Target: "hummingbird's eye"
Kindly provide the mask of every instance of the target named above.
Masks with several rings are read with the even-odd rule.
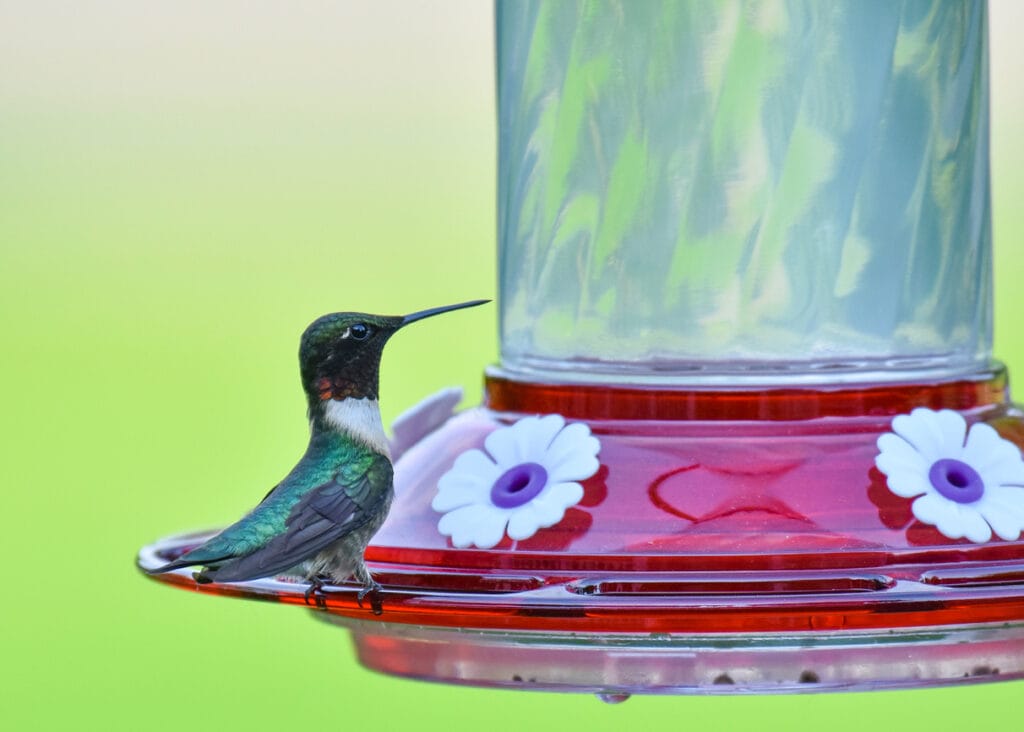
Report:
[[[352,338],[356,340],[365,340],[370,334],[370,329],[365,324],[357,323],[350,326],[349,331]]]

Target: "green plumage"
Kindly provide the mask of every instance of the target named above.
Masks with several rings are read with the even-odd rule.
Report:
[[[352,505],[352,515],[324,516],[326,520],[349,531],[356,530],[366,523],[385,495],[391,492],[392,468],[389,460],[351,437],[316,423],[306,453],[287,477],[266,496],[262,502],[243,518],[175,562],[179,566],[215,563],[223,569],[207,569],[205,577],[218,580],[218,573],[224,575],[230,561],[265,550],[274,540],[285,536],[303,517],[303,510],[316,512],[315,496],[345,506]],[[240,581],[262,575],[262,570],[281,564],[288,551],[274,561],[267,556],[260,567],[254,567],[252,576],[229,581]],[[326,548],[337,529],[328,524],[320,534],[319,549]],[[289,570],[291,565],[272,570],[278,572]],[[295,557],[295,565],[308,557]]]

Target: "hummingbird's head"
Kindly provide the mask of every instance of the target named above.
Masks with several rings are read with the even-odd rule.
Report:
[[[469,302],[435,308],[403,316],[386,316],[348,312],[330,314],[321,317],[308,326],[301,338],[299,357],[303,386],[311,407],[328,400],[378,398],[380,357],[385,344],[396,331],[408,324],[441,313],[482,304],[489,300],[479,300]]]

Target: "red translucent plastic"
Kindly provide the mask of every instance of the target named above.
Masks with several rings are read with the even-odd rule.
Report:
[[[501,567],[661,571],[805,569],[870,566],[965,559],[1014,559],[1021,549],[1000,541],[980,546],[947,539],[934,529],[913,521],[909,500],[892,495],[874,464],[877,437],[889,430],[892,417],[917,405],[958,409],[971,421],[986,420],[1012,440],[1021,440],[1019,421],[1007,403],[1005,373],[997,372],[976,380],[931,386],[888,386],[860,389],[795,389],[762,391],[702,392],[610,387],[523,384],[492,376],[487,381],[487,407],[462,414],[408,452],[395,468],[399,500],[394,513],[375,540],[369,556],[376,561],[472,568]],[[487,433],[525,414],[554,412],[588,425],[601,442],[601,470],[584,484],[584,499],[557,525],[516,544],[510,538],[487,552],[454,550],[436,528],[438,516],[429,506],[438,480],[462,451],[481,447]]]
[[[969,379],[935,384],[898,383],[857,387],[830,386],[771,388],[763,390],[666,388],[657,386],[558,383],[536,384],[511,379],[498,369],[491,370],[486,377],[485,405],[496,412],[513,413],[558,413],[568,418],[585,420],[800,421],[830,417],[883,417],[908,412],[917,407],[944,408],[962,411],[1005,404],[1008,397],[1007,377],[1004,367],[996,366]]]
[[[770,632],[785,629],[881,628],[1012,620],[1024,617],[1024,542],[952,540],[912,518],[909,500],[892,495],[874,464],[877,437],[889,430],[892,417],[917,405],[959,409],[970,422],[984,420],[1019,445],[1024,435],[1019,414],[1008,401],[1005,372],[998,370],[975,379],[945,384],[727,392],[525,384],[492,375],[487,380],[487,406],[462,413],[410,449],[396,465],[397,499],[391,515],[367,551],[367,560],[386,590],[388,621],[466,627],[616,631]],[[601,469],[584,483],[584,499],[558,524],[517,543],[507,537],[494,549],[456,549],[436,528],[440,515],[430,507],[438,480],[464,450],[482,447],[486,435],[526,414],[556,412],[588,424],[601,443]],[[328,611],[364,616],[350,591],[339,591],[325,600]],[[284,601],[306,602],[299,589]]]
[[[870,687],[912,684],[925,663],[935,683],[992,674],[975,672],[1003,668],[1001,679],[1024,674],[1024,541],[956,541],[913,519],[910,500],[893,495],[875,464],[877,437],[890,430],[892,418],[917,406],[957,409],[970,423],[984,421],[1017,446],[1024,445],[1024,419],[1008,399],[1006,374],[998,369],[975,378],[946,384],[753,391],[698,391],[516,383],[494,373],[488,377],[485,406],[461,413],[409,449],[396,464],[396,500],[391,514],[365,554],[371,570],[384,589],[381,617],[358,605],[356,585],[327,587],[318,608],[354,630],[363,663],[388,672],[471,683],[509,684],[508,672],[523,660],[553,657],[567,675],[551,679],[544,688],[592,689],[590,669],[577,655],[581,643],[594,651],[593,664],[610,663],[624,643],[648,660],[635,668],[661,668],[669,690],[692,690],[694,684],[713,683],[703,666],[679,676],[659,664],[665,650],[649,639],[662,638],[685,645],[681,653],[723,660],[726,646],[775,647],[787,636],[792,650],[762,664],[763,677],[748,684],[802,683],[797,663],[827,657],[835,685],[856,684],[869,666],[886,678]],[[517,543],[507,537],[492,549],[456,549],[438,530],[440,515],[430,507],[438,481],[463,451],[483,447],[486,435],[526,415],[552,413],[587,423],[600,442],[600,470],[583,484],[585,497],[558,524]],[[251,597],[307,606],[306,585],[270,579],[250,583],[197,585],[184,570],[157,579],[208,593]],[[180,537],[143,549],[139,562],[145,569],[178,555],[203,537]],[[863,634],[899,633],[900,651],[865,655]],[[606,676],[603,688],[640,691],[629,674]],[[980,638],[994,650],[984,660],[960,651]],[[547,650],[525,651],[540,633]],[[465,633],[506,632],[505,641]],[[723,647],[703,646],[717,636]],[[380,619],[392,630],[375,630]],[[831,647],[824,657],[810,652]]]

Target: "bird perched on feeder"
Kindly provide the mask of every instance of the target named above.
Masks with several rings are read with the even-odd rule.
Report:
[[[378,406],[380,358],[387,340],[402,327],[430,316],[490,302],[477,300],[396,317],[347,312],[326,315],[313,322],[302,335],[299,354],[302,383],[307,399],[311,434],[307,451],[287,476],[248,514],[210,539],[171,562],[151,571],[155,574],[191,566],[202,567],[193,576],[197,582],[239,582],[286,573],[301,575],[311,582],[305,598],[314,592],[320,605],[324,577],[338,583],[353,577],[364,586],[357,596],[360,604],[369,593],[374,613],[381,614],[380,587],[368,571],[363,559],[364,549],[385,520],[394,496],[392,464]]]

